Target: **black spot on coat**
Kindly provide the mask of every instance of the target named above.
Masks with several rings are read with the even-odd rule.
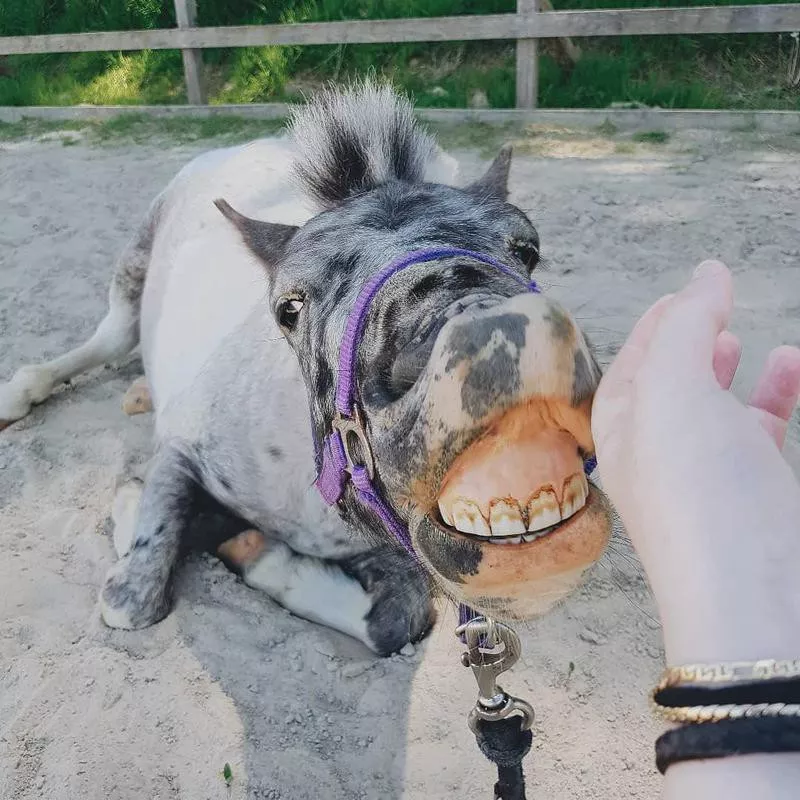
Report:
[[[550,303],[547,312],[542,319],[550,323],[553,337],[555,341],[564,344],[572,342],[574,336],[573,325],[566,313],[554,304]]]
[[[499,333],[519,351],[523,348],[526,340],[526,331],[529,320],[526,315],[517,313],[505,313],[492,316],[488,316],[470,321],[469,325],[461,325],[454,330],[449,343],[449,350],[450,356],[444,370],[449,371],[456,367],[461,361],[473,358],[486,347],[495,333]]]
[[[332,369],[324,359],[318,358],[317,367],[314,377],[314,386],[316,393],[319,397],[326,397],[328,393],[332,391],[333,387],[334,378]]]
[[[418,544],[428,560],[432,568],[444,578],[454,583],[461,584],[465,583],[464,576],[473,576],[478,573],[482,559],[482,552],[480,547],[477,543],[462,537],[445,537],[435,532],[430,523],[424,522],[417,535]]]
[[[599,367],[591,356],[587,359],[582,349],[578,349],[575,353],[574,360],[574,372],[572,392],[572,405],[576,407],[592,396],[597,387],[600,371]]]
[[[506,348],[499,348],[490,355],[473,363],[462,386],[461,396],[463,409],[475,419],[480,419],[494,407],[501,398],[508,397],[520,389],[520,382],[518,351],[514,356]]]

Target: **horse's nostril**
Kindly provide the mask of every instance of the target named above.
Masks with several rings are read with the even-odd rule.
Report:
[[[413,388],[428,365],[435,341],[435,334],[418,338],[399,351],[389,348],[387,352],[379,353],[362,385],[362,392],[365,402],[372,408],[382,408],[401,399]]]
[[[392,365],[391,380],[395,393],[400,396],[410,389],[416,382],[428,363],[433,346],[433,339],[420,343],[415,347],[406,349],[400,352]]]

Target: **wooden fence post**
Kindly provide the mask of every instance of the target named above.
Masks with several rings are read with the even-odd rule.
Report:
[[[182,54],[188,103],[192,105],[201,105],[206,104],[205,89],[202,71],[203,62],[201,49],[182,49]],[[197,13],[195,0],[174,0],[178,28],[192,28],[197,27]]]
[[[537,39],[518,39],[516,45],[516,104],[517,108],[531,109],[537,107],[538,83],[538,44]],[[517,0],[516,8],[519,16],[529,17],[538,11],[538,0]]]

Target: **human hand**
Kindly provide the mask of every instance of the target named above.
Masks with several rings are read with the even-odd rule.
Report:
[[[681,293],[660,299],[641,319],[600,384],[594,403],[592,425],[603,486],[618,510],[648,574],[662,620],[668,664],[800,657],[800,485],[781,453],[789,418],[800,394],[800,350],[783,346],[771,351],[747,406],[728,391],[742,352],[738,341],[726,328],[734,304],[730,271],[718,262],[704,262]]]

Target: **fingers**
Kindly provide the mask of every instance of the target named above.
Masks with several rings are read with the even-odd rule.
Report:
[[[742,348],[741,344],[737,337],[727,330],[723,330],[717,338],[713,356],[713,370],[720,387],[726,391],[730,388],[741,358]]]
[[[779,448],[783,447],[790,417],[797,404],[800,393],[800,349],[788,346],[783,346],[775,349],[769,354],[768,358],[749,400],[751,411],[756,414],[760,422]]]
[[[660,376],[669,376],[674,386],[694,387],[704,381],[714,382],[713,360],[718,337],[727,326],[733,304],[731,272],[720,262],[706,261],[698,267],[690,283],[676,295],[664,310],[657,328],[652,337],[647,360],[648,375],[658,382]]]
[[[602,378],[594,399],[591,423],[596,449],[599,454],[608,436],[616,426],[616,421],[627,405],[631,384],[646,356],[649,342],[657,326],[662,313],[670,301],[671,294],[657,301],[642,317],[636,324],[624,345]]]
[[[769,354],[766,364],[749,400],[749,405],[759,408],[787,421],[796,406],[800,392],[800,349],[789,346],[782,346],[775,349]]]
[[[649,343],[657,327],[663,313],[674,295],[666,295],[654,303],[644,314],[635,325],[625,343],[606,372],[603,381],[609,385],[626,384],[632,381],[645,357]]]

